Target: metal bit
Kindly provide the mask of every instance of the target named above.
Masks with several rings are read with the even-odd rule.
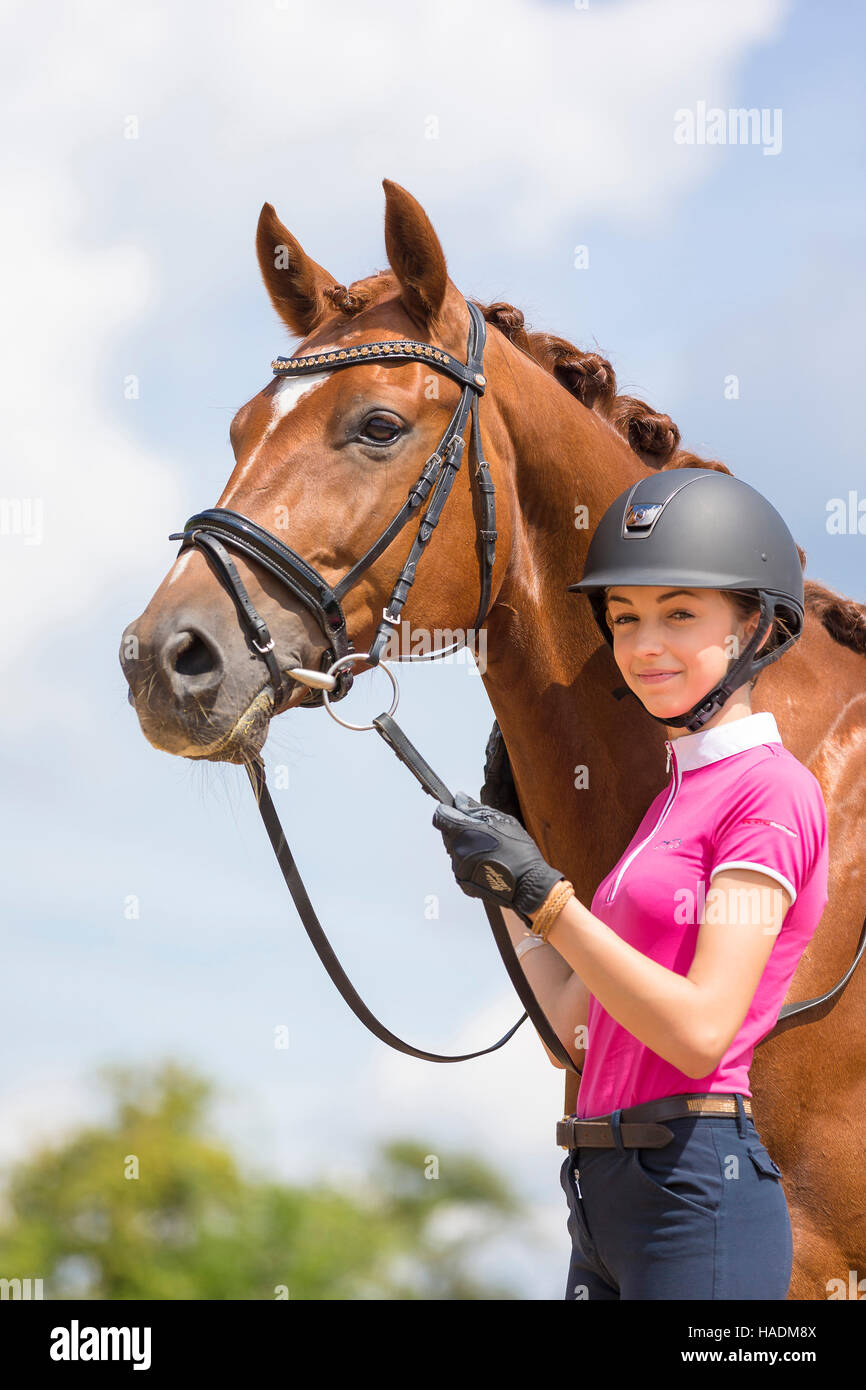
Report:
[[[327,673],[299,667],[288,670],[287,674],[297,681],[311,687],[329,691],[333,691],[337,684],[337,678],[329,675]]]

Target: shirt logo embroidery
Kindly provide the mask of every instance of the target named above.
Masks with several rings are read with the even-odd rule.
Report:
[[[656,849],[665,849],[679,847],[682,843],[682,837],[676,837],[676,838],[662,841],[655,846]]]
[[[781,830],[793,838],[799,839],[799,834],[794,830],[782,824],[771,819],[759,817],[746,817],[738,824],[759,824],[764,825]]]

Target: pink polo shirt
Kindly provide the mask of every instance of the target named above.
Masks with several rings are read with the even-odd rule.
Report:
[[[635,1038],[590,995],[585,1065],[578,1095],[576,1115],[584,1119],[662,1097],[693,1092],[738,1092],[751,1097],[748,1071],[756,1043],[774,1026],[798,963],[821,918],[828,899],[828,845],[826,809],[820,785],[814,775],[782,745],[773,713],[766,711],[666,742],[672,780],[650,805],[626,851],[595,892],[590,911],[636,949],[678,974],[687,975],[693,959],[709,884],[720,871],[740,867],[762,871],[785,887],[793,896],[743,1024],[717,1068],[702,1078],[689,1077]]]

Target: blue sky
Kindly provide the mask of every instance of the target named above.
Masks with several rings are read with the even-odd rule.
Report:
[[[0,1161],[99,1109],[90,1079],[97,1064],[181,1056],[224,1087],[220,1127],[250,1163],[293,1178],[361,1176],[377,1139],[410,1132],[439,1154],[460,1146],[486,1151],[532,1205],[533,1235],[504,1244],[499,1259],[527,1298],[560,1298],[569,1254],[553,1127],[561,1111],[562,1081],[526,1027],[502,1053],[463,1066],[435,1067],[387,1052],[348,1014],[303,934],[238,769],[195,766],[154,751],[141,736],[116,658],[121,630],[144,606],[175,555],[166,534],[217,497],[231,468],[227,432],[233,411],[268,381],[271,356],[292,349],[262,288],[252,242],[260,206],[268,200],[311,255],[345,282],[384,266],[382,177],[402,182],[428,210],[462,292],[517,303],[530,322],[611,357],[621,388],[672,414],[688,448],[718,458],[775,502],[808,555],[807,575],[864,600],[864,536],[827,534],[827,502],[866,485],[858,418],[864,362],[862,10],[847,3],[592,1],[585,12],[562,0],[364,6],[145,4],[134,7],[12,5],[3,77],[10,110],[3,150],[6,331],[0,349],[5,435],[3,497],[44,500],[43,543],[3,534],[4,880],[2,1003],[6,1065],[0,1084]],[[454,1052],[488,1044],[520,1015],[479,907],[456,890],[426,796],[373,736],[347,733],[318,711],[284,718],[269,737],[266,761],[290,768],[279,809],[318,913],[364,997],[392,1029],[425,1047]],[[479,676],[457,662],[401,668],[400,721],[446,782],[477,795],[492,712]],[[782,147],[675,145],[674,111],[697,105],[781,109]],[[382,675],[356,681],[358,722],[382,707]],[[423,919],[428,893],[441,895],[441,920]],[[273,1049],[275,1026],[289,1027],[289,1049]],[[589,268],[574,269],[574,246],[588,246]],[[127,375],[139,378],[140,399],[124,399]],[[739,377],[739,399],[724,399],[727,375]],[[353,1143],[334,1143],[335,1111]],[[137,920],[123,916],[129,894],[141,902]]]

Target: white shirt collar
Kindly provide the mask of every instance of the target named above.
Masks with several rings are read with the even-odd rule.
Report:
[[[750,748],[766,743],[782,741],[772,711],[761,711],[737,720],[665,741],[673,752],[680,773],[713,763]]]

